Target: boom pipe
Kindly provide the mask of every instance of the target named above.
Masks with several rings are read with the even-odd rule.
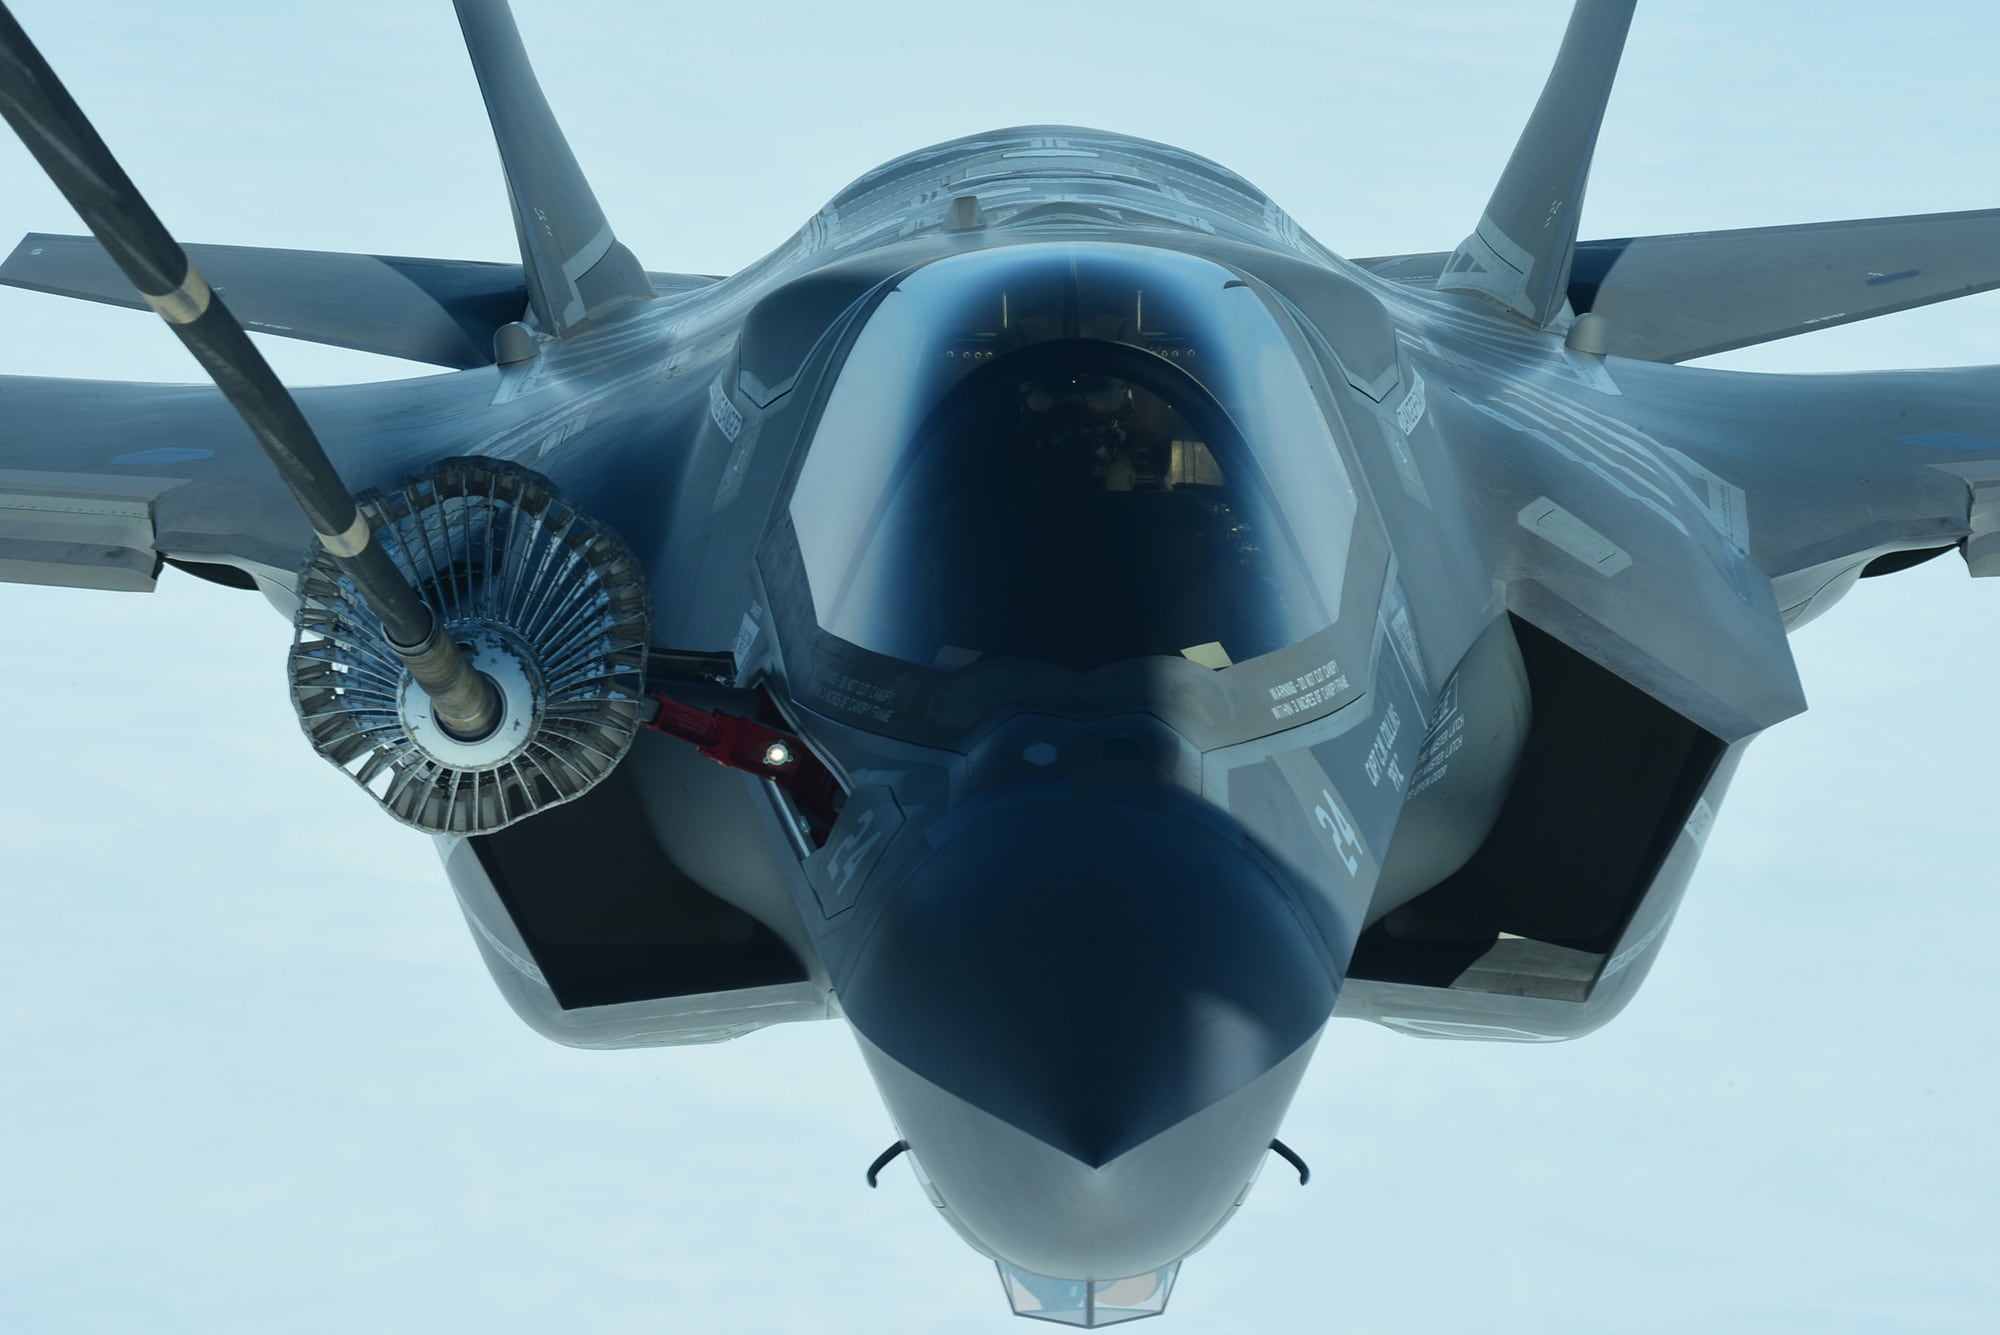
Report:
[[[248,426],[320,540],[383,626],[389,642],[431,701],[440,722],[456,736],[482,737],[498,723],[499,701],[491,684],[477,674],[379,544],[300,409],[242,328],[161,223],[4,3],[0,3],[0,116],[5,119],[148,304],[168,323]]]

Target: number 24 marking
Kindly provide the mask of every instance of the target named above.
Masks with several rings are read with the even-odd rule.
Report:
[[[1357,834],[1339,804],[1328,789],[1322,789],[1322,803],[1314,808],[1315,815],[1320,826],[1329,833],[1335,852],[1351,876],[1358,875],[1362,846]]]

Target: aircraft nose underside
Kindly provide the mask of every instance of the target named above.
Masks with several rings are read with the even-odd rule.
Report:
[[[890,1111],[948,1217],[974,1246],[1028,1276],[1081,1283],[1161,1274],[1213,1233],[1243,1196],[1288,1104],[1335,997],[1335,982],[1275,871],[1218,818],[1175,796],[1136,791],[1085,798],[1015,791],[995,794],[942,833],[933,852],[890,887],[879,919],[841,988],[842,1002]],[[1022,1279],[1019,1296],[1044,1292]]]

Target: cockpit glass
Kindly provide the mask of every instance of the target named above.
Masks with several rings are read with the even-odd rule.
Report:
[[[1205,260],[1125,245],[1033,246],[954,257],[917,270],[886,296],[856,340],[827,400],[790,509],[820,625],[864,649],[947,671],[992,655],[1085,670],[1137,656],[1175,654],[1218,669],[1295,643],[1335,620],[1356,498],[1322,410],[1272,306],[1232,272]]]

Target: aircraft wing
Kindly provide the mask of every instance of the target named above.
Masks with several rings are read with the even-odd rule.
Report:
[[[1567,289],[1571,308],[1606,318],[1609,353],[1640,360],[1678,362],[2000,288],[2000,209],[1590,241],[1578,243]],[[1452,257],[1440,252],[1364,259],[1358,263],[1387,279],[1429,287]]]
[[[149,592],[165,559],[252,571],[287,587],[309,551],[313,535],[241,419],[214,387],[0,376],[0,581]],[[438,437],[463,397],[492,393],[483,376],[456,395],[432,379],[301,390],[296,396],[346,478],[358,489],[385,484],[445,451]]]
[[[1796,626],[1839,597],[1857,573],[1880,558],[1960,547],[1973,575],[2000,575],[2000,366],[1869,372],[1831,376],[1706,371],[1696,374],[1628,363],[1616,367],[1618,382],[1663,439],[1673,440],[1742,495],[1754,562],[1774,580],[1788,623]]]
[[[524,316],[529,300],[521,264],[220,245],[187,245],[185,251],[248,330],[461,369],[493,364],[493,331]],[[32,233],[0,265],[0,284],[141,310],[146,305],[94,237]],[[671,297],[718,281],[707,275],[647,274],[656,292]]]
[[[284,495],[235,413],[212,387],[0,377],[0,580],[74,587],[150,591],[165,554],[176,552],[210,560],[221,550],[289,571],[300,563],[306,534],[296,512],[275,514],[291,532],[287,540],[272,532],[251,543],[241,530]]]

